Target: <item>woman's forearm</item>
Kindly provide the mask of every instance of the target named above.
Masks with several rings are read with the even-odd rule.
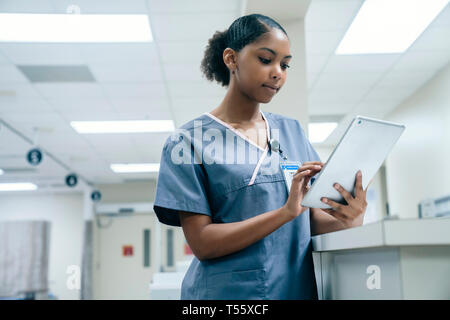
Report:
[[[209,259],[224,256],[241,250],[260,240],[291,220],[284,207],[279,209],[264,213],[243,221],[228,223],[212,223],[203,227],[199,235],[201,239],[200,241],[204,244],[202,252],[202,259]]]

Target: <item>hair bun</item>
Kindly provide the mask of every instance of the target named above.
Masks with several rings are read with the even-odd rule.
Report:
[[[227,36],[228,30],[223,31],[216,31],[211,39],[208,40],[208,44],[206,48],[204,57],[201,63],[201,70],[207,79],[211,81],[216,80],[224,86],[228,84],[229,80],[229,73],[228,69],[223,61],[223,52],[227,47]],[[227,84],[223,83],[226,78],[228,78]]]

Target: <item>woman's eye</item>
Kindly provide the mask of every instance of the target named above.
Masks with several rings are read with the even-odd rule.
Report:
[[[266,64],[270,64],[271,62],[271,60],[262,58],[258,58],[260,59],[262,63]],[[285,71],[288,67],[289,68],[291,67],[287,64],[283,64],[282,67]]]

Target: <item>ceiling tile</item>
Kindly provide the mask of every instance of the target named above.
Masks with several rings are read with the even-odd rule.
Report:
[[[127,63],[113,64],[109,64],[90,64],[89,67],[96,80],[103,83],[120,82],[139,82],[162,81],[161,71],[158,64]]]
[[[25,114],[23,113],[33,114],[37,116],[42,112],[53,112],[54,110],[51,104],[41,98],[37,97],[28,97],[18,96],[20,97],[6,98],[0,98],[0,113],[9,114]]]
[[[309,90],[311,90],[313,87],[315,83],[320,75],[320,73],[310,73],[308,72],[306,76],[307,77],[308,89]]]
[[[111,112],[114,110],[109,102],[104,98],[100,97],[84,98],[83,97],[77,98],[75,97],[71,99],[57,98],[46,99],[52,105],[55,110],[57,110],[63,114],[75,113],[96,112]]]
[[[422,71],[394,71],[390,72],[380,81],[380,85],[394,87],[417,87],[428,81],[436,74],[437,70],[426,70]]]
[[[311,54],[306,57],[306,68],[308,73],[320,73],[324,68],[326,64],[330,57],[330,55],[315,55]]]
[[[54,13],[54,9],[51,0],[35,0],[31,1],[27,0],[2,0],[0,3],[0,12],[5,13]]]
[[[191,41],[187,42],[183,41],[176,41],[170,42],[164,41],[160,41],[158,45],[160,50],[162,62],[166,64],[175,63],[190,63],[200,65],[203,58],[206,47],[208,43],[208,39],[204,39],[204,41]]]
[[[98,84],[94,83],[43,83],[39,84],[34,84],[34,86],[44,97],[48,99],[59,98],[99,98],[103,97],[103,93],[101,88]]]
[[[19,69],[15,66],[12,65],[0,64],[0,83],[29,83],[29,82]]]
[[[430,26],[430,27],[434,28],[435,27],[450,27],[450,4],[447,4],[447,5],[435,19]]]
[[[341,114],[345,114],[350,111],[354,108],[355,104],[349,103],[343,103],[330,102],[326,103],[323,103],[309,104],[308,111],[310,116],[315,115],[326,115],[333,114],[331,115]]]
[[[227,29],[236,18],[236,14],[230,13],[205,14],[160,14],[152,16],[153,22],[152,26],[154,29],[154,36],[157,41],[203,41],[211,38],[215,31],[222,31]]]
[[[150,82],[146,83],[102,83],[101,85],[105,93],[106,97],[111,98],[128,98],[132,97],[137,98],[166,98],[167,94],[166,89],[164,83],[160,82]]]
[[[354,72],[325,72],[321,73],[314,86],[314,90],[318,90],[337,89],[342,88],[357,89],[355,88],[364,89],[369,89],[382,77],[383,73],[381,72]]]
[[[119,113],[133,113],[146,115],[150,119],[172,119],[172,114],[167,99],[163,98],[152,99],[148,98],[114,98],[109,100],[110,101],[115,110]]]
[[[194,64],[189,64],[165,64],[164,67],[165,76],[167,81],[206,81],[202,74],[200,69],[200,65]]]
[[[4,53],[2,53],[1,44],[0,46],[0,64],[10,64],[10,61],[9,61]]]
[[[310,105],[316,105],[332,103],[345,104],[349,104],[351,105],[360,102],[368,90],[360,88],[339,88],[341,89],[333,88],[329,89],[325,91],[321,90],[317,90],[314,88],[310,93],[308,99]]]
[[[406,71],[437,70],[445,66],[449,62],[450,58],[450,54],[446,52],[422,52],[411,51],[413,52],[408,52],[403,55],[398,62],[393,68],[392,71]]]
[[[26,83],[16,83],[4,82],[0,82],[0,91],[11,92],[13,93],[13,97],[10,99],[25,97],[39,97],[39,92],[35,89],[34,85],[33,85]],[[8,97],[1,97],[0,102],[3,100],[8,99]]]
[[[230,11],[234,13],[239,11],[241,7],[241,0],[230,0],[226,1],[220,0],[204,0],[188,1],[182,0],[160,1],[152,1],[148,1],[151,14],[172,13],[199,13],[203,12],[212,13],[221,13]]]
[[[331,31],[341,30],[346,31],[349,26],[358,12],[364,0],[340,0],[338,1],[334,0],[320,1],[312,0],[305,17],[305,27],[307,31],[326,31],[333,30]]]
[[[328,55],[333,54],[344,34],[342,31],[305,31],[305,47],[307,54],[307,56],[315,54],[316,55]]]
[[[228,89],[215,82],[211,82],[205,79],[202,81],[170,81],[168,84],[171,96],[175,98],[182,97],[197,97],[200,95],[204,97],[212,96],[213,97],[224,97]]]
[[[69,125],[71,121],[111,121],[122,120],[117,114],[116,112],[112,111],[93,110],[89,112],[84,110],[81,110],[77,112],[64,112],[63,115]],[[71,127],[74,132],[75,129]]]
[[[407,52],[416,51],[446,51],[450,56],[450,25],[446,27],[439,27],[427,28],[422,34],[411,46]]]
[[[390,113],[398,105],[398,101],[394,100],[384,100],[382,101],[367,101],[363,102],[356,107],[354,111],[357,114],[369,117],[380,118],[380,119],[384,118],[386,114]]]
[[[130,137],[131,133],[129,134],[84,134],[82,135],[90,144],[96,148],[99,147],[103,150],[108,150],[108,152],[112,152],[115,149],[117,152],[117,146],[121,146],[125,148],[131,148],[132,144]]]
[[[143,63],[150,64],[159,62],[155,47],[155,43],[92,43],[88,44],[78,44],[77,47],[81,55],[86,62],[91,64],[122,63],[126,64],[131,61],[134,63]]]
[[[350,72],[374,72],[381,73],[387,71],[392,66],[396,63],[401,56],[400,54],[369,54],[365,55],[332,55],[329,60],[323,72],[341,72],[344,74]]]
[[[412,93],[414,92],[415,88],[413,87],[394,87],[390,86],[378,85],[369,92],[365,98],[364,102],[383,101],[388,101],[400,103],[402,101]]]
[[[56,9],[56,12],[61,13],[66,13],[71,5],[75,5],[78,6],[81,14],[148,14],[146,0],[116,0],[112,1],[108,0],[79,0],[75,1],[69,0],[52,0],[53,4]]]
[[[84,64],[84,61],[78,50],[76,45],[71,44],[49,43],[0,43],[0,49],[14,64],[21,65],[57,65],[61,64],[68,65],[80,65]]]

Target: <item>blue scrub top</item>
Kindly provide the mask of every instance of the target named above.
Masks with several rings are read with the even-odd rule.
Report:
[[[280,208],[287,202],[288,194],[283,174],[280,167],[281,159],[278,153],[267,148],[263,150],[228,125],[207,113],[185,124],[166,141],[162,154],[154,206],[154,210],[160,222],[174,226],[180,226],[178,211],[183,211],[207,215],[211,217],[213,223],[226,223],[242,221],[263,213]],[[317,299],[317,292],[312,257],[310,226],[310,213],[307,209],[299,216],[250,246],[239,251],[222,257],[201,261],[194,257],[182,283],[181,299]],[[297,120],[266,112],[262,114],[268,126],[268,134],[280,142],[280,147],[289,160],[301,163],[308,161],[320,161],[319,157],[309,142]]]

